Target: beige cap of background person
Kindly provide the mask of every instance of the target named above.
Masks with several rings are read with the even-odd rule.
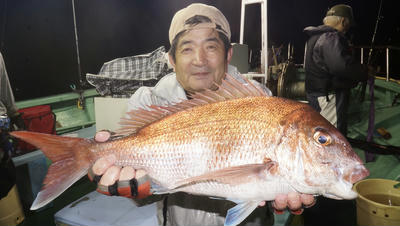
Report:
[[[327,11],[326,16],[337,16],[349,18],[350,26],[355,26],[355,22],[353,14],[352,7],[348,5],[343,4],[339,4],[332,7]]]
[[[231,33],[229,24],[227,20],[223,14],[215,7],[199,3],[194,3],[178,11],[174,16],[171,22],[169,33],[169,40],[171,44],[177,34],[183,31],[191,29],[210,28],[214,28],[219,31],[226,35],[230,41],[231,37]],[[197,24],[193,26],[186,24],[187,20],[195,15],[199,15],[208,17],[212,21],[209,23],[203,23]]]

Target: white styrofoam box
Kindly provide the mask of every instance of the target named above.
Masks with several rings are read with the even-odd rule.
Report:
[[[100,97],[94,97],[95,110],[96,126],[96,131],[107,129],[107,130],[114,131],[120,128],[119,122],[121,118],[125,115],[127,108],[127,103],[129,99],[127,98],[122,98]]]
[[[60,223],[72,226],[119,226],[158,226],[157,213],[157,204],[153,203],[139,207],[133,200],[128,198],[115,196],[108,196],[101,194],[96,191],[94,191],[73,202],[57,212],[54,217],[56,224],[60,224]]]

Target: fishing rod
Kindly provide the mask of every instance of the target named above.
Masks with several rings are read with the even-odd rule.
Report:
[[[372,76],[368,76],[368,81],[363,83],[363,85],[361,95],[361,101],[364,101],[367,83],[368,83],[369,87],[370,104],[369,115],[367,134],[366,142],[371,142],[372,140],[374,130],[375,116],[374,90],[374,85],[375,75]],[[375,25],[374,32],[372,37],[370,49],[367,64],[367,68],[370,64],[371,66],[372,52],[374,47],[376,35],[380,19],[381,19],[381,15],[383,0],[380,0],[379,8],[377,18]],[[365,154],[366,162],[369,162],[374,160],[375,158],[374,154],[367,152]],[[368,67],[367,70],[369,70]]]
[[[373,46],[374,48],[375,39],[377,31],[378,25],[379,25],[379,21],[382,19],[381,14],[383,0],[380,0],[380,3],[377,17],[375,25],[374,31],[371,42],[371,49],[370,47],[367,63],[367,65],[370,65],[372,56]]]
[[[81,67],[80,58],[79,45],[77,29],[76,20],[75,5],[74,0],[71,0],[72,6],[73,19],[74,25],[74,32],[75,38],[76,52],[77,58],[78,74],[80,85],[83,85],[83,80],[81,76]]]
[[[400,156],[400,147],[396,146],[388,145],[383,145],[372,142],[368,142],[363,140],[354,139],[347,137],[346,138],[352,146],[363,150],[367,152],[367,153],[385,155],[395,155]]]
[[[382,19],[381,14],[383,0],[380,0],[379,6],[378,13],[375,25],[374,30],[372,37],[371,43],[368,55],[367,64],[367,66],[371,64],[372,56],[373,49],[375,44],[375,39],[376,35],[380,20]],[[362,87],[360,101],[363,102],[365,98],[365,97],[367,82],[363,82]]]
[[[82,80],[81,64],[80,59],[79,44],[77,26],[76,21],[75,4],[75,0],[71,0],[72,5],[72,9],[74,26],[75,43],[76,47],[77,62],[77,66],[79,83],[78,87],[75,86],[75,84],[71,84],[70,86],[73,92],[77,93],[79,96],[77,102],[77,107],[80,109],[84,109],[84,96],[83,94],[84,90],[83,88],[85,84],[85,80],[83,78]]]

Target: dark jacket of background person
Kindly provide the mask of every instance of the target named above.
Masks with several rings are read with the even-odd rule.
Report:
[[[308,27],[304,29],[305,33],[310,36],[309,40],[307,42],[307,46],[305,58],[305,68],[307,75],[305,82],[306,92],[325,95],[336,89],[347,89],[355,87],[358,82],[367,80],[367,70],[359,63],[354,58],[347,39],[344,34],[331,27],[325,25],[321,25],[317,27]]]

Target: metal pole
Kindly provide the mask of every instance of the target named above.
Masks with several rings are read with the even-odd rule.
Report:
[[[306,41],[304,49],[303,64],[303,68],[305,68],[305,60],[307,52],[307,43]],[[289,60],[289,55],[288,58]]]
[[[360,63],[363,64],[364,53],[363,49],[364,50],[363,48],[360,49],[361,53],[360,56],[361,54],[360,59]]]
[[[244,0],[242,0],[241,5],[241,13],[240,30],[240,39],[239,43],[242,44],[243,44],[244,32],[244,25],[245,9],[246,5]]]
[[[264,73],[266,77],[265,78],[265,83],[266,85],[269,80],[268,69],[268,32],[267,25],[268,21],[267,4],[267,0],[263,0],[261,4],[262,12],[261,18],[262,30],[262,47],[264,52],[263,55],[264,58],[262,59],[263,61],[262,65],[263,69],[262,68],[262,73]]]
[[[386,51],[386,80],[388,83],[389,79],[389,49],[387,46]]]

